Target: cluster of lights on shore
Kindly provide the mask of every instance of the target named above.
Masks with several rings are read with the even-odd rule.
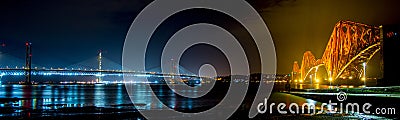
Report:
[[[364,86],[366,86],[366,67],[367,63],[365,62],[362,63],[363,68],[363,72],[362,76],[363,75],[360,79],[364,82]],[[319,84],[320,83],[320,79],[318,79],[317,74],[316,74],[318,70],[318,66],[316,69],[315,67],[315,74],[311,74],[310,77],[311,81],[310,81],[312,85],[313,80],[312,82],[313,77],[314,75],[314,80],[316,84]],[[302,79],[294,79],[294,82],[297,83],[302,83],[305,81]],[[324,80],[328,80],[330,84],[331,87],[332,83],[335,80],[331,77],[330,77],[327,79]],[[349,76],[348,79],[351,79],[349,80],[353,79],[353,76]],[[342,79],[346,79],[346,77],[341,77]]]

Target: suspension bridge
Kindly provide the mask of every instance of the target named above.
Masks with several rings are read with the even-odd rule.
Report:
[[[172,63],[171,64],[176,66],[171,67],[176,70],[167,71],[168,73],[155,72],[151,72],[154,68],[149,71],[129,71],[123,70],[121,65],[103,56],[103,54],[100,50],[96,57],[94,57],[78,63],[62,68],[53,68],[39,67],[36,65],[32,65],[32,50],[31,43],[26,42],[26,54],[25,65],[23,65],[23,60],[7,55],[3,55],[2,58],[3,63],[0,66],[0,85],[1,83],[1,78],[12,77],[23,78],[22,84],[32,84],[32,76],[84,76],[95,77],[95,83],[102,83],[108,81],[103,81],[103,78],[110,77],[118,77],[118,82],[123,82],[123,76],[148,77],[168,77],[172,78],[174,77],[196,79],[201,78],[181,66]],[[91,78],[87,81],[92,80]],[[37,79],[36,81],[41,81]]]

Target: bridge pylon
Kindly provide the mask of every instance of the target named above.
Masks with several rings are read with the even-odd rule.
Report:
[[[100,50],[98,54],[98,60],[97,58],[98,62],[98,70],[101,71],[102,69],[102,51]],[[97,78],[97,82],[100,83],[102,82],[102,73],[101,72],[97,73],[99,74]]]
[[[32,84],[31,82],[31,78],[32,68],[31,70],[32,64],[31,65],[32,61],[32,47],[30,42],[26,42],[25,44],[26,48],[26,55],[25,64],[26,62],[25,67],[25,84]]]

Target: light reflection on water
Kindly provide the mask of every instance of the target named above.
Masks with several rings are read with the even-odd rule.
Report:
[[[161,109],[180,109],[191,110],[195,107],[199,108],[201,107],[205,107],[208,105],[212,106],[211,102],[216,103],[219,101],[215,99],[206,99],[198,100],[195,102],[193,102],[193,99],[181,98],[176,95],[172,90],[170,90],[168,86],[164,85],[158,85],[154,86],[151,88],[147,88],[145,85],[141,84],[136,84],[134,88],[131,92],[132,96],[130,97],[135,97],[132,101],[139,106],[134,106],[140,109],[150,110]],[[197,95],[199,91],[195,88],[193,89],[195,90],[191,90],[183,91],[195,95]],[[160,101],[158,101],[152,97],[154,93]],[[162,103],[159,102],[162,101],[165,105],[169,107],[170,108],[164,108]]]
[[[125,88],[123,84],[113,85],[34,85],[30,86],[22,85],[2,85],[0,88],[0,99],[15,98],[17,101],[13,101],[0,103],[0,106],[9,107],[17,107],[37,109],[56,109],[60,107],[82,107],[86,106],[107,107],[111,105],[125,104],[129,104],[130,100],[124,88]]]
[[[34,85],[30,86],[24,85],[1,85],[0,90],[0,107],[5,108],[15,108],[16,112],[21,112],[25,109],[29,109],[50,110],[68,107],[86,107],[91,106],[109,108],[125,108],[134,109],[133,105],[129,97],[124,84],[96,84],[94,85]],[[196,107],[204,107],[208,102],[216,100],[203,100],[194,102],[190,99],[183,99],[177,98],[175,94],[164,85],[157,85],[153,90],[160,97],[159,99],[166,101],[164,104],[173,109],[192,109]],[[133,99],[140,104],[145,105],[136,109],[143,109],[147,110],[152,109],[162,109],[162,103],[158,103],[148,95],[152,91],[141,85],[134,85],[135,91]],[[197,95],[197,90],[193,90],[191,91],[185,91],[193,94]]]

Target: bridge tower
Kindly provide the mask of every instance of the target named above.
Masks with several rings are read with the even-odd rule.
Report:
[[[102,70],[102,51],[100,50],[98,54],[98,60],[97,58],[98,62],[98,68],[99,74],[98,72],[99,75],[97,79],[98,84],[99,83],[102,82],[102,75],[100,71]]]
[[[31,69],[32,65],[31,66],[32,58],[32,47],[30,42],[26,42],[25,44],[26,48],[26,59],[25,64],[26,62],[25,71],[25,84],[32,84],[31,81],[31,71],[32,73]]]
[[[103,52],[99,51],[98,58],[98,70],[101,70],[102,68],[102,53]]]
[[[171,60],[171,66],[172,64],[171,70],[171,74],[175,75],[178,74],[178,69],[179,71],[178,64],[177,65],[176,60],[172,59]]]

